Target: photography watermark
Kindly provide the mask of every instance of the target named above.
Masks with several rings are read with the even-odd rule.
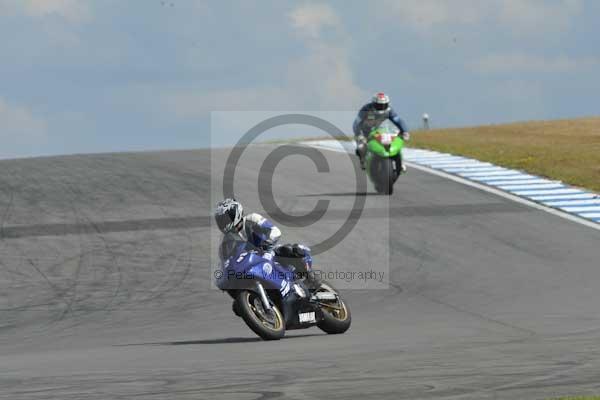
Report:
[[[258,213],[278,227],[283,234],[280,243],[301,243],[309,247],[322,278],[341,288],[371,289],[388,287],[389,267],[389,221],[385,216],[389,214],[389,197],[377,195],[369,186],[367,175],[361,168],[354,151],[332,152],[315,145],[310,141],[285,141],[285,137],[318,136],[329,145],[334,144],[341,149],[349,149],[354,112],[241,112],[225,111],[211,113],[211,136],[214,143],[211,153],[211,198],[213,205],[225,198],[235,198],[243,204],[246,214]],[[219,268],[223,261],[219,258],[222,235],[216,228],[211,233],[212,274],[215,279],[236,279],[239,275],[244,281],[244,272],[251,267],[237,266],[233,272]],[[280,140],[265,144],[265,139],[276,139]]]
[[[381,284],[385,283],[386,275],[386,271],[379,271],[372,269],[361,271],[355,271],[332,269],[334,270],[316,270],[311,272],[312,277],[322,281],[336,281],[340,280],[349,283],[355,282],[366,283],[370,280]],[[258,274],[259,278],[272,281],[289,280],[299,280],[308,278],[308,273],[289,271],[273,271],[269,272],[262,272]],[[228,270],[218,269],[213,272],[214,278],[218,280],[225,279],[246,280],[255,280],[258,275],[242,270]]]

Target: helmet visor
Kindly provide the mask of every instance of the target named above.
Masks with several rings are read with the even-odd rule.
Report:
[[[389,103],[375,103],[374,106],[375,110],[380,111],[384,111],[388,109],[389,105]]]
[[[233,228],[233,224],[235,217],[235,210],[231,209],[226,212],[215,217],[217,225],[220,230],[225,233]]]

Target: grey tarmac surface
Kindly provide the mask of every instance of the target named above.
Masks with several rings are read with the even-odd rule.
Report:
[[[392,198],[362,192],[367,204],[358,232],[314,260],[325,265],[352,264],[368,251],[389,255],[389,290],[342,290],[353,312],[353,325],[345,335],[327,336],[316,328],[291,332],[280,342],[261,342],[231,311],[229,296],[211,288],[212,243],[218,238],[209,218],[214,199],[220,196],[220,176],[228,149],[209,150],[88,155],[0,161],[0,399],[383,399],[542,399],[560,395],[600,393],[600,232],[427,173],[412,170],[398,182]],[[324,151],[331,172],[319,174],[310,160],[297,156],[287,158],[274,170],[275,196],[283,211],[300,214],[313,208],[319,198],[332,200],[319,229],[282,226],[286,240],[314,243],[337,228],[351,208],[356,195],[355,180],[347,155]],[[243,157],[236,174],[236,193],[250,210],[263,212],[257,197],[257,175],[262,161],[275,146],[254,146]],[[378,240],[380,229],[389,229],[389,240]]]

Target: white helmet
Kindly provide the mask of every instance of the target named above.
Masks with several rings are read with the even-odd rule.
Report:
[[[390,101],[389,97],[383,92],[379,92],[374,95],[372,99],[372,103],[374,107],[377,112],[382,113],[388,110],[389,108]]]
[[[241,204],[234,199],[229,198],[217,203],[215,214],[215,219],[219,229],[224,233],[227,233],[234,230],[243,220],[243,208]]]

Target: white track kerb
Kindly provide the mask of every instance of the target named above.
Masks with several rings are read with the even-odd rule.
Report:
[[[497,166],[489,163],[454,155],[419,149],[405,148],[403,154],[406,164],[410,167],[450,179],[545,211],[582,224],[600,230],[600,195],[584,190],[566,185],[559,181],[554,181],[522,172]],[[354,142],[340,142],[332,140],[321,140],[319,141],[304,141],[303,144],[332,151],[354,153],[355,147]]]

